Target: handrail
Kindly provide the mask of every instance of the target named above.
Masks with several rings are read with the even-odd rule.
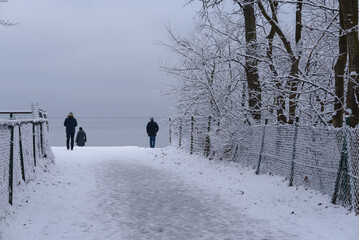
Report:
[[[24,110],[7,110],[5,111],[0,111],[0,115],[9,115],[9,118],[12,119],[14,118],[14,115],[25,114],[31,115],[33,113],[32,111]]]
[[[15,110],[16,111],[0,111],[0,114],[32,114],[32,111],[25,111],[27,110],[23,111],[19,111]]]
[[[12,115],[23,114],[33,114],[33,111],[25,110],[6,110],[4,111],[0,111],[0,115],[6,115],[6,114],[10,115],[10,119],[14,116]],[[39,118],[43,118],[47,119],[47,112],[41,109],[38,110]]]

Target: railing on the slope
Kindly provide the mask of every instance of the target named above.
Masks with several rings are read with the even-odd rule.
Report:
[[[14,187],[24,182],[30,181],[35,175],[36,166],[39,162],[39,161],[47,158],[53,161],[53,154],[51,150],[48,129],[48,122],[46,112],[38,108],[38,103],[32,103],[32,111],[0,111],[0,196],[0,206],[7,203],[13,204]]]
[[[210,117],[191,116],[193,117],[178,117],[170,119],[170,144],[187,150],[190,154],[200,153],[209,158],[224,159],[240,162],[254,169],[257,174],[270,174],[283,176],[287,179],[289,186],[298,185],[315,189],[330,196],[333,203],[342,205],[359,211],[359,128],[350,128],[346,126],[339,129],[328,127],[318,127],[294,125],[269,125],[269,124],[254,126],[241,125],[235,130],[229,131],[220,125],[220,121]]]

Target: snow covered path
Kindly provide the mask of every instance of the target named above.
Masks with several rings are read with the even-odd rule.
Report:
[[[56,166],[50,166],[50,173],[40,174],[37,180],[20,187],[15,194],[15,205],[6,209],[6,219],[0,223],[0,239],[7,240],[49,240],[66,239],[70,240],[107,239],[111,240],[164,239],[211,239],[215,240],[228,239],[238,240],[263,239],[357,239],[359,218],[347,213],[346,209],[330,205],[328,197],[300,188],[288,188],[280,178],[269,176],[256,176],[247,169],[241,169],[235,164],[212,162],[200,157],[190,156],[174,149],[147,149],[135,147],[114,147],[112,148],[77,148],[73,151],[68,151],[61,148],[53,148],[56,158]]]
[[[106,186],[101,193],[101,207],[104,211],[103,218],[110,219],[112,232],[108,232],[106,238],[124,235],[122,239],[247,239],[274,239],[270,233],[269,229],[258,227],[265,224],[249,219],[238,210],[231,208],[221,201],[218,196],[206,192],[193,186],[184,184],[181,180],[162,171],[135,164],[123,164],[113,161],[105,164],[101,171],[102,186]]]

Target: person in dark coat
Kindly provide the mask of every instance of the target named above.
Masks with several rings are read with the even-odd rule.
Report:
[[[74,117],[73,113],[71,111],[67,116],[67,117],[64,122],[64,126],[66,127],[66,144],[68,151],[70,147],[69,144],[71,138],[71,150],[73,150],[74,146],[74,141],[75,129],[77,125],[77,121]]]
[[[155,146],[156,135],[159,129],[159,128],[158,124],[154,121],[153,117],[151,117],[149,122],[148,123],[146,127],[147,133],[150,139],[150,147],[152,148],[156,147]]]
[[[85,131],[81,128],[83,127],[80,127],[78,133],[77,131],[76,139],[75,141],[77,145],[81,147],[84,146],[85,146],[85,142],[87,141],[87,137]]]

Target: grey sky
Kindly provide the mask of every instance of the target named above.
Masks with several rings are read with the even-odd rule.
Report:
[[[8,3],[0,3],[0,19],[19,22],[17,26],[6,28],[0,26],[0,70],[1,76],[0,99],[0,110],[17,109],[30,109],[30,101],[38,101],[43,108],[47,110],[52,117],[63,117],[71,110],[78,116],[93,116],[97,117],[118,116],[167,116],[169,109],[168,99],[156,97],[156,90],[163,88],[168,77],[158,70],[160,59],[175,61],[167,50],[154,43],[167,39],[165,25],[169,24],[178,31],[190,30],[195,7],[191,6],[183,8],[184,0],[96,0],[63,0],[59,1],[39,0],[9,0]]]

